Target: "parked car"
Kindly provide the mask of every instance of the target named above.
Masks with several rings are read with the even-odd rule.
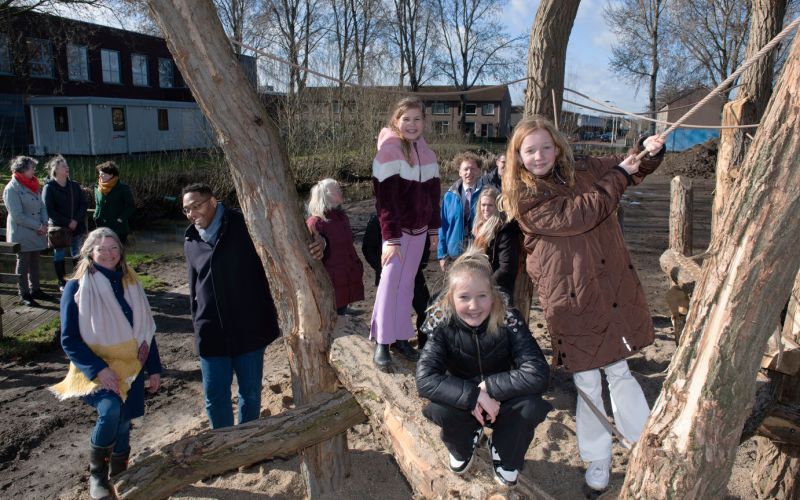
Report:
[[[612,132],[605,132],[600,135],[599,140],[603,141],[604,142],[611,142],[612,138]]]
[[[584,140],[594,140],[596,136],[596,133],[591,131],[583,131],[581,135],[581,139]]]

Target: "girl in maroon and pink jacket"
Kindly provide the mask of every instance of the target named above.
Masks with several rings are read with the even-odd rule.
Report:
[[[436,247],[438,230],[440,226],[439,203],[441,192],[437,159],[422,136],[425,124],[424,103],[415,97],[403,98],[396,106],[387,126],[381,131],[378,140],[378,152],[373,164],[373,183],[383,243],[381,261],[383,268],[372,317],[370,335],[377,343],[374,361],[382,369],[390,364],[389,346],[394,344],[394,348],[409,360],[416,361],[418,354],[408,342],[414,335],[411,317],[414,279],[420,262],[427,232],[430,236],[432,249]]]

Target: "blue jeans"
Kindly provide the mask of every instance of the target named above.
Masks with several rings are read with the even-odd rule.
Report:
[[[92,444],[98,447],[108,447],[114,445],[113,453],[127,453],[130,448],[130,435],[131,421],[125,417],[124,405],[119,396],[109,391],[103,390],[86,399],[87,403],[93,406],[97,412],[97,421],[91,437]]]
[[[212,429],[233,426],[233,412],[231,402],[231,386],[234,372],[236,376],[238,387],[238,425],[259,418],[260,408],[263,368],[263,360],[265,348],[262,348],[233,357],[226,356],[200,357],[203,387],[205,396],[205,405]]]
[[[80,235],[74,235],[73,238],[71,248],[70,247],[72,257],[78,257],[79,255],[82,244],[86,235],[82,234]],[[64,261],[66,252],[66,248],[59,248],[53,250],[53,261],[56,262]]]

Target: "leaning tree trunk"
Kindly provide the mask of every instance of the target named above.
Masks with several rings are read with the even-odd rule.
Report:
[[[771,95],[775,50],[768,55],[758,60],[742,74],[740,88],[736,99],[726,104],[723,110],[722,124],[727,126],[759,123]],[[712,208],[712,235],[717,230],[721,214],[727,204],[729,193],[751,142],[746,135],[755,129],[722,129],[716,168],[716,185]],[[750,27],[745,59],[749,58],[756,53],[781,31],[787,0],[753,0]]]
[[[536,114],[546,116],[551,119],[555,119],[552,101],[552,90],[556,93],[557,109],[556,113],[560,114],[564,84],[564,75],[567,46],[580,0],[542,0],[537,11],[530,35],[527,72],[528,79],[525,94],[525,116]]]
[[[311,403],[323,393],[336,391],[337,378],[326,360],[335,318],[332,288],[322,265],[311,258],[307,248],[308,234],[301,216],[294,181],[288,169],[288,160],[277,130],[245,77],[226,37],[211,0],[149,0],[149,5],[180,71],[205,115],[213,127],[224,152],[253,241],[264,265],[280,316],[283,333],[288,336],[289,355],[294,399],[297,404]],[[330,440],[305,450],[303,471],[310,497],[336,490],[342,482],[349,466],[345,434]]]
[[[800,263],[800,252],[796,251],[796,234],[800,231],[798,186],[800,182],[800,55],[800,37],[796,37],[781,77],[747,157],[705,261],[701,280],[693,296],[682,343],[675,354],[662,390],[638,445],[633,451],[621,495],[626,498],[711,498],[723,496],[733,464],[743,426],[753,403],[756,376],[768,337],[774,331],[776,319],[788,296]]]

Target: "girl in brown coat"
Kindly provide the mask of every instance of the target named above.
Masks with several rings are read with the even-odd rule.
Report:
[[[509,216],[517,221],[525,237],[527,271],[537,289],[552,341],[554,362],[573,374],[576,387],[586,395],[598,409],[603,410],[600,368],[606,372],[615,420],[622,435],[630,442],[637,441],[649,415],[649,409],[640,386],[629,372],[626,359],[654,341],[652,321],[642,288],[631,263],[615,213],[620,199],[627,186],[638,183],[658,166],[663,155],[663,141],[657,137],[648,138],[643,145],[649,153],[641,162],[633,157],[573,158],[568,143],[549,121],[541,117],[531,117],[518,123],[507,150],[507,164],[503,179],[505,206]],[[576,427],[578,446],[582,459],[589,463],[585,481],[592,489],[603,490],[609,484],[612,437],[580,395],[577,402]]]

